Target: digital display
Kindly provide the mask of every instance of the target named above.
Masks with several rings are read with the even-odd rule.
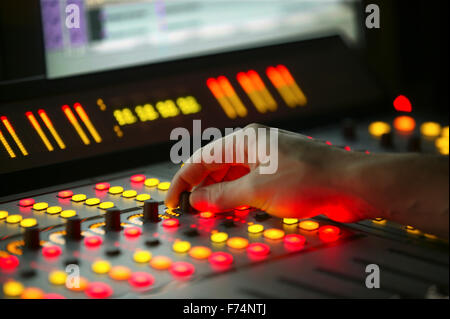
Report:
[[[249,48],[295,40],[300,40],[338,33],[350,41],[358,41],[356,10],[351,6],[354,1],[342,0],[314,1],[306,0],[249,0],[231,1],[209,0],[40,0],[44,35],[47,77],[54,78],[121,68],[208,54]]]

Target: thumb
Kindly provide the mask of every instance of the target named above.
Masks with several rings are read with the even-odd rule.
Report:
[[[196,209],[200,211],[205,211],[218,212],[233,209],[239,206],[244,205],[253,206],[254,198],[252,194],[254,189],[252,184],[250,182],[249,173],[240,178],[233,181],[221,182],[197,188],[193,190],[190,196],[190,204]]]

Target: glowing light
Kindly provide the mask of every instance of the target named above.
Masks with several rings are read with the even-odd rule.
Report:
[[[97,143],[101,143],[102,139],[98,133],[94,126],[90,120],[84,109],[80,103],[74,103],[74,108],[80,118],[96,142]]]
[[[242,211],[245,210],[247,210],[251,207],[247,205],[244,205],[237,207],[234,209]]]
[[[422,232],[421,231],[411,226],[406,226],[405,229],[408,233],[416,235],[418,235]]]
[[[67,298],[59,294],[53,293],[47,293],[44,295],[44,299],[65,299]]]
[[[156,108],[163,118],[168,118],[177,116],[180,112],[174,101],[170,100],[166,100],[164,101],[160,101],[156,103]]]
[[[16,156],[14,152],[5,138],[1,130],[0,131],[0,143],[1,141],[5,149],[8,153],[11,158],[15,158]]]
[[[66,282],[66,288],[69,290],[77,292],[85,291],[88,286],[89,283],[87,279],[83,277],[80,277],[78,283],[78,285],[74,284],[71,283],[73,282],[67,281]]]
[[[111,264],[108,261],[104,260],[97,260],[99,261],[95,261],[91,266],[92,271],[98,274],[105,274],[109,272],[111,268]]]
[[[14,215],[10,215],[6,217],[6,222],[10,224],[16,224],[22,221],[23,217],[21,215],[15,214]]]
[[[446,126],[442,128],[441,135],[443,137],[447,137],[448,139],[449,135],[449,126]]]
[[[226,96],[233,106],[238,116],[243,117],[244,117],[248,114],[247,110],[237,94],[228,79],[224,76],[219,76],[218,78],[217,76],[217,81],[222,90]]]
[[[145,181],[146,180],[146,176],[142,174],[138,174],[134,175],[130,177],[130,181],[134,183],[141,183]]]
[[[209,78],[206,83],[209,89],[217,100],[228,118],[233,119],[237,118],[237,114],[231,102],[225,95],[225,94],[219,84],[215,78]]]
[[[27,219],[23,219],[20,223],[21,227],[26,228],[32,227],[37,225],[37,220],[33,218],[25,218]]]
[[[144,185],[148,187],[153,187],[158,186],[159,182],[160,182],[159,179],[155,178],[149,178],[145,180]]]
[[[266,111],[266,104],[262,96],[260,95],[259,90],[257,90],[250,78],[245,72],[239,72],[237,75],[237,79],[239,83],[244,90],[247,94],[254,105],[258,112],[263,113],[267,112]]]
[[[227,246],[228,246],[235,249],[242,249],[246,248],[249,244],[248,240],[242,237],[232,237],[227,240]]]
[[[41,289],[34,287],[29,287],[24,289],[21,295],[21,299],[43,299],[44,297],[44,293]]]
[[[422,234],[424,235],[424,237],[428,238],[426,239],[434,240],[438,239],[438,237],[432,234],[426,233]]]
[[[283,218],[283,223],[289,225],[293,225],[298,223],[299,222],[298,219],[294,218]]]
[[[127,198],[132,198],[136,196],[137,194],[138,193],[134,190],[127,190],[122,193],[122,197]]]
[[[169,270],[173,276],[178,277],[188,277],[192,275],[195,271],[195,267],[191,264],[186,262],[176,262],[171,265],[171,266]]]
[[[14,141],[23,155],[27,157],[28,153],[14,129],[10,123],[6,116],[1,116],[0,119],[3,123],[9,133],[12,137]]]
[[[18,267],[20,262],[19,263],[19,259],[15,256],[13,255],[10,255],[6,256],[0,257],[0,269],[9,271],[14,269]]]
[[[35,202],[34,199],[30,198],[26,198],[28,199],[23,199],[19,201],[19,206],[24,207],[28,207],[34,205]]]
[[[89,283],[85,291],[85,293],[88,297],[96,299],[102,299],[110,297],[113,293],[113,289],[107,284],[102,282],[91,282],[93,283]]]
[[[406,132],[404,133],[412,132],[415,128],[416,124],[415,120],[412,117],[404,115],[403,116],[399,116],[394,119],[393,125],[396,130],[400,132]]]
[[[165,227],[171,228],[174,227],[178,227],[179,225],[179,220],[174,218],[169,218],[171,219],[166,219],[162,221],[162,226]]]
[[[90,237],[85,237],[84,242],[85,246],[91,248],[95,248],[101,245],[103,241],[101,237],[99,236],[88,236]]]
[[[47,209],[49,205],[47,204],[49,203],[43,202],[38,202],[40,203],[36,203],[33,205],[33,209],[38,211]]]
[[[54,149],[52,145],[48,139],[46,135],[42,129],[40,125],[34,116],[32,112],[26,112],[26,115],[33,127],[36,131],[41,139],[48,150],[49,151],[53,151]]]
[[[212,252],[210,248],[202,246],[194,246],[196,247],[192,247],[189,251],[189,255],[193,258],[198,259],[208,259]]]
[[[283,238],[285,234],[283,230],[272,228],[264,231],[264,237],[268,239],[277,240]]]
[[[301,221],[298,226],[299,228],[303,230],[310,231],[317,230],[319,227],[319,223],[314,221],[308,220],[304,220],[306,221]]]
[[[270,252],[270,247],[267,245],[263,243],[251,243],[247,248],[247,252],[252,255],[261,256],[265,256],[269,254]]]
[[[0,211],[0,220],[7,218],[9,214],[7,211]]]
[[[25,288],[24,287],[20,282],[14,281],[7,281],[3,286],[3,292],[5,296],[12,297],[16,297],[20,296],[23,292]]]
[[[62,250],[60,246],[52,245],[54,246],[46,246],[42,248],[42,255],[47,258],[54,258],[58,257],[62,254]]]
[[[77,215],[76,211],[74,210],[65,210],[60,213],[60,217],[65,218],[69,218]]]
[[[440,137],[435,140],[435,145],[438,151],[443,155],[448,155],[449,153],[449,138],[447,137]]]
[[[52,215],[58,214],[62,211],[62,207],[58,206],[52,206],[48,208],[47,207],[46,213]]]
[[[163,270],[170,268],[172,262],[170,258],[165,256],[156,256],[152,258],[150,262],[150,266],[154,268],[154,269]]]
[[[186,253],[191,248],[191,244],[187,241],[183,241],[177,240],[179,241],[175,241],[172,246],[173,251],[177,252],[178,253]]]
[[[99,191],[105,191],[109,189],[110,188],[110,184],[105,182],[101,182],[103,183],[98,183],[95,185],[95,189]]]
[[[99,204],[99,208],[105,210],[111,208],[115,207],[114,206],[114,203],[112,202],[103,202]]]
[[[98,198],[88,198],[85,202],[86,205],[91,206],[98,205],[100,203],[100,199]]]
[[[140,201],[141,202],[151,199],[151,195],[147,194],[140,194],[136,196],[136,201]]]
[[[64,143],[54,127],[52,123],[44,110],[40,109],[39,111],[38,109],[38,114],[39,114],[42,120],[50,132],[60,148],[61,149],[65,149],[66,147]]]
[[[247,73],[254,86],[260,93],[264,100],[266,104],[266,106],[269,110],[274,111],[277,109],[277,104],[268,90],[265,85],[261,78],[257,72],[253,70],[251,70],[247,72]]]
[[[63,199],[68,198],[73,196],[73,192],[69,190],[63,190],[65,191],[60,191],[57,196],[58,196],[58,197]]]
[[[412,111],[412,107],[411,103],[407,97],[403,95],[400,95],[396,97],[393,102],[394,107],[397,111],[406,112],[410,112]]]
[[[108,275],[113,279],[118,281],[127,280],[131,277],[131,271],[128,267],[122,266],[116,266],[112,267]]]
[[[387,220],[382,218],[376,218],[371,221],[374,223],[380,225],[385,225],[387,222]]]
[[[75,202],[81,202],[86,200],[87,196],[84,194],[76,194],[72,196],[71,200]]]
[[[301,235],[297,234],[289,234],[284,237],[284,241],[285,245],[297,248],[303,247],[306,241],[305,237]]]
[[[159,118],[159,114],[154,108],[152,105],[147,103],[148,104],[143,105],[139,105],[135,107],[135,111],[138,116],[140,121],[143,122],[157,120],[155,119]]]
[[[62,109],[65,114],[67,118],[74,128],[85,145],[89,145],[90,141],[86,134],[79,123],[77,119],[68,105],[63,105]]]
[[[321,226],[318,231],[319,237],[322,241],[329,242],[335,241],[339,238],[340,234],[340,230],[338,227],[334,226]]]
[[[200,217],[205,219],[209,219],[214,217],[214,214],[211,212],[201,212],[199,215]]]
[[[48,278],[50,283],[54,285],[65,285],[67,277],[67,273],[64,271],[61,270],[51,271]]]
[[[140,251],[136,251],[133,255],[133,260],[138,263],[146,263],[150,261],[152,257],[152,254],[148,251],[142,250],[138,250]]]
[[[422,135],[427,137],[431,137],[431,138],[439,136],[441,133],[441,126],[439,123],[435,122],[426,122],[421,125],[420,130]]]
[[[134,287],[141,288],[150,286],[154,283],[155,279],[154,278],[151,274],[144,272],[136,272],[131,275],[131,276],[129,280],[129,284]]]
[[[124,230],[124,234],[126,237],[133,238],[140,236],[142,233],[142,232],[141,228],[137,227],[128,227]]]
[[[201,106],[193,96],[188,96],[184,97],[180,97],[176,100],[176,104],[178,105],[181,110],[183,114],[187,115],[188,114],[192,114],[197,113],[201,110]]]
[[[231,254],[224,252],[215,252],[213,253],[212,253],[208,260],[212,265],[219,266],[227,266],[232,264],[233,262],[233,257]]]
[[[248,226],[248,232],[251,233],[255,234],[256,233],[260,233],[264,230],[264,226],[259,224],[255,224]]]
[[[380,137],[384,134],[386,134],[390,132],[391,130],[391,128],[389,124],[385,122],[377,121],[375,122],[373,122],[369,125],[368,130],[371,135],[375,137]]]
[[[212,242],[219,243],[225,242],[228,238],[228,234],[224,232],[216,232],[218,233],[213,233],[210,238]]]
[[[170,182],[160,182],[157,187],[158,187],[159,190],[161,190],[165,191],[169,189],[171,184]]]

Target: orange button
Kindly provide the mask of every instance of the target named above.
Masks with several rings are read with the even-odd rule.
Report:
[[[396,130],[400,132],[412,132],[415,128],[416,124],[415,120],[411,117],[410,116],[402,115],[403,116],[399,116],[394,119],[393,125]]]
[[[243,249],[247,247],[249,243],[247,239],[240,237],[232,237],[227,240],[227,245],[232,248],[239,249]]]
[[[25,288],[21,295],[21,299],[43,299],[44,297],[44,293],[41,289],[34,287]]]
[[[156,256],[152,258],[150,262],[150,266],[154,268],[159,270],[163,270],[167,269],[171,266],[172,262],[170,258],[165,256]]]
[[[194,258],[197,259],[208,259],[212,252],[210,248],[202,246],[194,246],[196,247],[192,247],[189,251],[189,255]]]
[[[268,229],[264,231],[264,237],[266,238],[275,240],[283,238],[285,233],[282,230],[273,228],[272,229]]]

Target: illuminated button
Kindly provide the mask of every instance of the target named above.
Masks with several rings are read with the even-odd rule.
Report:
[[[85,293],[88,297],[96,299],[102,299],[110,297],[113,293],[113,289],[107,284],[102,282],[91,282],[93,283],[89,283],[85,291]]]
[[[424,233],[424,237],[426,237],[428,239],[434,240],[438,239],[438,237],[432,234],[426,233]]]
[[[50,283],[54,285],[65,285],[67,277],[67,273],[65,271],[57,270],[55,271],[53,271],[50,273],[48,278]]]
[[[141,263],[146,263],[150,261],[152,257],[152,254],[148,251],[142,250],[140,251],[136,251],[133,256],[133,260],[136,262]]]
[[[125,227],[124,234],[125,236],[130,238],[134,238],[139,236],[143,233],[142,232],[141,228],[137,227],[127,227],[126,229]]]
[[[387,220],[382,218],[376,218],[371,221],[374,223],[380,225],[385,225],[387,222]]]
[[[254,224],[249,226],[248,227],[248,232],[251,233],[259,233],[263,231],[264,230],[264,226],[259,224]]]
[[[134,183],[141,183],[145,181],[146,180],[146,176],[142,174],[138,174],[134,175],[130,177],[130,181]]]
[[[14,215],[10,215],[6,217],[6,222],[10,224],[16,224],[22,221],[23,217],[20,215],[16,214]]]
[[[7,218],[9,213],[6,211],[0,211],[0,220]]]
[[[34,287],[30,287],[24,289],[21,295],[21,299],[43,299],[44,297],[44,293],[41,289]]]
[[[172,228],[170,227],[175,227],[179,226],[179,220],[174,218],[169,218],[171,219],[164,219],[162,223],[163,227],[167,227]]]
[[[114,206],[114,203],[112,202],[103,202],[99,204],[99,208],[105,210],[111,208],[115,207]]]
[[[59,294],[55,293],[47,293],[44,295],[44,299],[65,299],[67,298]]]
[[[215,215],[211,212],[202,212],[198,215],[202,218],[207,219],[215,217],[213,216]]]
[[[7,255],[9,256],[0,257],[0,269],[5,270],[12,270],[18,267],[20,262],[19,263],[19,259],[15,256],[11,255]]]
[[[378,121],[370,124],[368,128],[370,134],[375,137],[380,137],[384,134],[386,134],[390,132],[391,130],[391,128],[389,124],[385,122]]]
[[[406,231],[411,234],[417,235],[421,233],[421,231],[417,229],[412,226],[405,226]]]
[[[415,121],[412,117],[404,115],[400,116],[399,116],[394,119],[393,125],[396,130],[400,132],[409,132],[413,131],[416,125]]]
[[[449,126],[446,126],[442,128],[441,135],[443,137],[447,137],[448,139],[449,135]]]
[[[85,202],[86,205],[91,206],[98,205],[100,203],[100,199],[98,198],[88,198]]]
[[[169,189],[170,187],[170,182],[162,182],[158,184],[158,189],[161,190],[165,191]]]
[[[58,214],[62,212],[62,207],[58,206],[52,206],[47,208],[46,213],[52,215]]]
[[[213,233],[210,238],[211,238],[211,241],[217,243],[221,243],[227,241],[228,237],[228,234],[224,232],[216,232],[218,233]]]
[[[45,257],[50,258],[54,258],[59,256],[62,254],[62,250],[61,247],[54,245],[50,246],[46,246],[42,248],[42,255]]]
[[[62,190],[64,191],[60,191],[57,196],[60,198],[65,199],[65,198],[69,198],[73,196],[73,192],[69,190]]]
[[[232,237],[227,240],[227,245],[232,248],[237,249],[243,249],[247,247],[249,243],[247,239],[240,237]]]
[[[180,253],[184,253],[188,251],[191,247],[191,244],[187,241],[175,241],[173,245],[172,246],[173,251]]]
[[[12,297],[16,297],[20,296],[23,292],[24,291],[24,287],[20,282],[14,281],[7,281],[3,286],[3,292],[5,296]]]
[[[237,210],[247,210],[251,207],[247,205],[243,205],[238,207],[234,208]]]
[[[189,255],[193,258],[198,259],[206,259],[210,256],[212,252],[210,248],[202,246],[194,246],[196,247],[192,247],[189,251]]]
[[[21,227],[27,228],[32,227],[37,225],[37,220],[33,218],[25,218],[27,219],[23,219],[20,223]]]
[[[298,223],[298,219],[294,218],[283,218],[283,223],[289,225],[293,225]]]
[[[252,255],[261,256],[265,256],[269,254],[270,252],[270,248],[268,245],[261,243],[251,243],[247,248],[247,252]]]
[[[141,288],[150,286],[154,283],[155,279],[154,278],[151,274],[144,272],[134,272],[129,279],[129,284],[134,287]]]
[[[172,262],[170,258],[165,256],[156,256],[152,258],[150,262],[150,266],[154,268],[154,269],[163,270],[170,268]]]
[[[153,187],[157,186],[160,182],[159,179],[155,178],[148,178],[147,180],[146,178],[144,185],[145,183],[145,186],[149,187]]]
[[[150,199],[152,197],[148,194],[140,194],[136,196],[136,201],[138,201],[142,202]]]
[[[77,215],[76,211],[74,210],[65,210],[61,212],[60,216],[63,218],[69,218]]]
[[[212,265],[219,266],[227,266],[233,263],[233,257],[231,254],[224,252],[216,252],[212,253],[208,260]]]
[[[185,262],[176,262],[171,265],[171,266],[169,270],[173,276],[178,277],[186,277],[190,276],[195,272],[195,268],[192,264]]]
[[[131,198],[136,196],[137,194],[138,193],[134,190],[127,190],[122,193],[122,197],[127,198]]]
[[[105,182],[101,182],[103,183],[98,183],[95,185],[95,189],[99,191],[105,191],[109,189],[110,188],[110,184]]]
[[[304,220],[306,221],[301,221],[298,226],[299,228],[303,230],[310,231],[317,230],[319,227],[319,223],[314,221],[308,220]]]
[[[95,262],[91,265],[91,267],[92,271],[98,274],[104,274],[109,272],[111,268],[111,266],[109,262],[105,260],[99,260]]]
[[[272,228],[272,229],[268,229],[264,231],[264,237],[269,239],[276,240],[283,238],[285,234],[283,230]]]
[[[71,200],[75,202],[81,202],[86,200],[87,196],[84,194],[76,194],[72,196]]]
[[[441,133],[441,126],[439,123],[435,122],[426,122],[421,125],[420,130],[422,135],[428,137],[436,137],[440,135]]]
[[[43,202],[38,202],[40,203],[36,203],[33,205],[33,209],[38,211],[47,209],[49,205],[47,204],[49,203]]]
[[[340,234],[340,230],[338,227],[334,226],[321,226],[318,231],[319,237],[322,241],[329,242],[334,241],[338,239]]]
[[[66,288],[72,291],[78,292],[83,291],[85,291],[89,283],[87,279],[83,277],[80,277],[79,280],[73,281],[75,282],[70,281],[66,281]]]
[[[284,237],[284,243],[289,246],[296,247],[300,247],[304,245],[306,240],[304,236],[297,234],[289,234]]]
[[[109,189],[109,193],[114,195],[119,194],[120,194],[124,191],[123,187],[119,186],[114,186],[110,188]]]
[[[88,236],[90,237],[85,237],[84,242],[84,243],[86,247],[90,247],[92,248],[100,246],[102,243],[102,238],[99,236]]]
[[[28,207],[34,205],[35,202],[34,199],[29,198],[27,199],[23,199],[19,201],[19,205],[23,207]]]
[[[112,267],[109,273],[110,278],[121,281],[122,280],[127,280],[129,279],[131,275],[131,271],[128,267],[122,266],[116,266]]]
[[[435,145],[439,152],[444,155],[448,155],[449,151],[449,138],[447,137],[440,137],[435,140]]]

